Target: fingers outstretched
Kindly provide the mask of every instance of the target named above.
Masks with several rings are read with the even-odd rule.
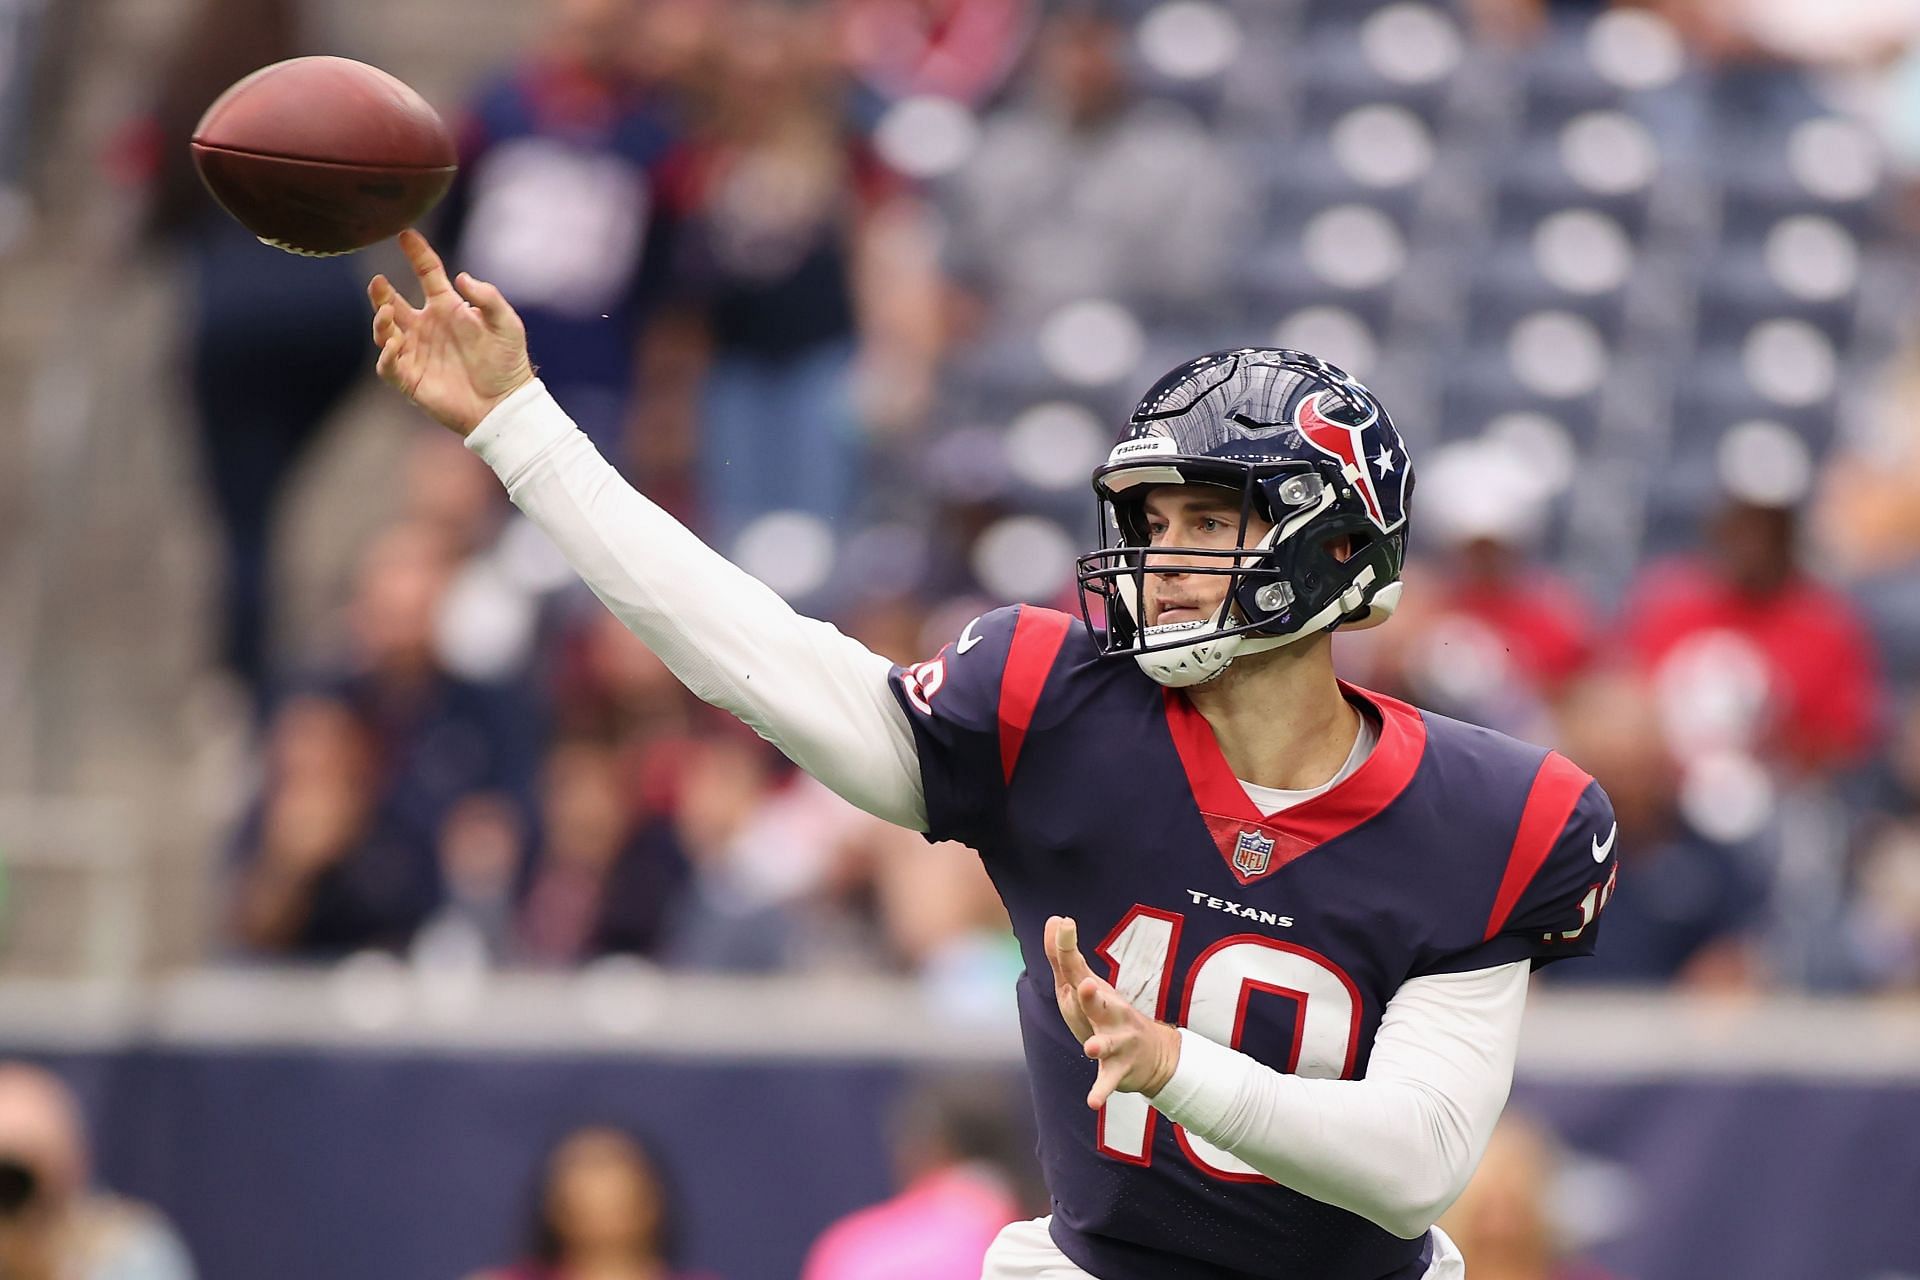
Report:
[[[377,274],[369,281],[367,292],[370,304],[377,315],[384,310],[390,312],[395,323],[405,330],[421,314],[393,284],[382,274]]]
[[[417,231],[410,229],[401,233],[399,242],[424,290],[428,303],[454,292],[443,263],[424,236]]]
[[[1097,1110],[1104,1106],[1114,1092],[1118,1090],[1123,1081],[1125,1070],[1118,1059],[1104,1055],[1099,1056],[1100,1064],[1095,1083],[1089,1093],[1087,1103],[1090,1109]]]
[[[404,390],[403,379],[400,370],[403,342],[397,335],[390,337],[382,343],[381,353],[376,363],[376,372],[381,379]]]
[[[373,337],[375,344],[384,347],[390,338],[409,333],[418,319],[418,313],[408,309],[403,309],[389,303],[380,307],[375,314],[373,324]]]

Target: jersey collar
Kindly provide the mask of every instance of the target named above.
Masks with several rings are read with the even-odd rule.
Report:
[[[1163,690],[1167,722],[1195,803],[1227,865],[1242,885],[1255,882],[1313,849],[1353,830],[1385,809],[1409,784],[1423,756],[1427,728],[1419,711],[1407,703],[1341,681],[1344,696],[1372,707],[1380,723],[1380,739],[1369,756],[1353,774],[1321,795],[1267,818],[1262,815],[1225,761],[1210,725],[1181,691]]]

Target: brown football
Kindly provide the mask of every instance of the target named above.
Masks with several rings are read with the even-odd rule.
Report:
[[[310,56],[280,62],[254,72],[225,91],[201,117],[190,146],[201,179],[224,208],[265,243],[303,255],[349,253],[395,235],[421,218],[444,195],[457,169],[454,142],[434,109],[408,85],[376,67],[340,57]]]

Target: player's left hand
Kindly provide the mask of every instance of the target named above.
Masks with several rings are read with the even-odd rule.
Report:
[[[1155,1096],[1171,1078],[1181,1054],[1178,1030],[1146,1016],[1125,999],[1109,983],[1093,974],[1078,948],[1076,922],[1068,917],[1049,917],[1045,927],[1045,944],[1053,974],[1057,1005],[1069,1029],[1082,1044],[1085,1055],[1099,1063],[1097,1079],[1087,1099],[1090,1108],[1098,1110],[1116,1090]]]

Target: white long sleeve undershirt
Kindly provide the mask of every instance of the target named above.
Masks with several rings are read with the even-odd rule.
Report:
[[[737,716],[828,787],[863,810],[915,831],[927,829],[923,786],[911,727],[888,687],[891,663],[825,622],[800,616],[775,592],[716,553],[617,474],[536,378],[497,406],[466,439],[466,446],[493,467],[516,506],[545,531],[590,588],[698,697]]]
[[[888,688],[891,664],[827,623],[800,616],[770,589],[719,555],[621,478],[536,379],[501,402],[465,442],[497,472],[516,506],[545,531],[589,587],[697,696],[738,716],[824,784],[863,810],[922,832],[928,821],[912,726]],[[1480,971],[1409,979],[1386,1007],[1364,1080],[1342,1081],[1289,1076],[1183,1029],[1180,1066],[1152,1104],[1170,1118],[1290,1188],[1361,1215],[1404,1238],[1418,1236],[1459,1192],[1480,1157],[1510,1088],[1529,967],[1523,962]]]
[[[1377,1030],[1365,1078],[1354,1080],[1314,1079],[1280,1072],[1182,1028],[1180,1061],[1168,1084],[1149,1101],[1164,1115],[1282,1184],[1360,1215],[1402,1238],[1415,1238],[1427,1229],[1462,1191],[1484,1151],[1510,1090],[1530,967],[1524,960],[1487,969],[1409,979],[1391,997]]]

